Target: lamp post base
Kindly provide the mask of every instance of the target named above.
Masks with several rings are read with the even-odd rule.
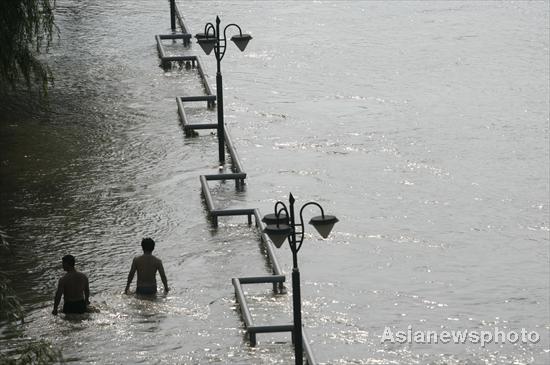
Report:
[[[222,77],[221,72],[217,72],[216,78],[217,94],[217,98],[218,124],[217,132],[218,134],[219,160],[220,165],[223,165],[225,162],[225,137],[224,124],[223,101],[223,94]]]
[[[293,333],[293,337],[295,349],[295,365],[303,365],[303,347],[301,315],[301,304],[300,281],[300,274],[299,269],[295,267],[292,272],[293,300],[294,329]]]

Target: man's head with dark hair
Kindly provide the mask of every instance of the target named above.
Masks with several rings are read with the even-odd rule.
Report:
[[[64,268],[74,268],[75,266],[75,257],[71,255],[65,255],[62,259],[62,261]]]
[[[155,243],[153,239],[149,238],[146,238],[142,239],[141,245],[144,252],[151,252],[153,251],[155,247]]]

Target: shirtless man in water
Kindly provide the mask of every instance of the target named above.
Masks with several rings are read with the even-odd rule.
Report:
[[[87,276],[75,269],[75,258],[71,255],[67,255],[62,258],[63,269],[67,272],[64,276],[60,278],[54,300],[54,307],[52,312],[53,316],[58,314],[58,308],[62,295],[64,298],[62,313],[85,313],[89,302],[89,282]]]
[[[159,272],[164,288],[165,293],[169,291],[167,280],[161,260],[154,256],[152,252],[155,246],[155,242],[150,238],[144,238],[141,243],[143,254],[134,258],[131,267],[128,277],[125,293],[128,293],[132,281],[135,273],[137,270],[137,281],[136,294],[141,295],[154,295],[157,293],[156,274],[157,270]]]

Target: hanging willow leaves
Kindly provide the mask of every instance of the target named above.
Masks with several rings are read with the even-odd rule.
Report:
[[[0,90],[6,86],[14,88],[23,80],[29,89],[33,84],[39,85],[44,94],[51,79],[51,73],[49,69],[38,57],[43,50],[47,51],[52,41],[55,28],[53,12],[56,0],[0,0]]]
[[[2,325],[19,325],[15,333],[21,332],[20,337],[22,341],[17,341],[18,344],[12,347],[0,347],[0,365],[47,365],[64,362],[63,356],[60,351],[52,346],[48,341],[31,339],[23,335],[23,330],[19,327],[23,323],[24,315],[24,310],[21,302],[10,285],[10,281],[4,273],[0,271],[0,329]],[[0,248],[4,248],[3,252],[7,253],[9,246],[6,239],[8,235],[0,228]]]
[[[23,319],[23,312],[21,304],[18,298],[13,291],[9,285],[7,279],[4,274],[0,271],[0,320],[6,320],[11,322]]]
[[[48,365],[52,364],[63,363],[64,361],[60,351],[56,349],[48,342],[41,340],[37,340],[33,341],[29,341],[14,349],[11,349],[5,352],[0,352],[0,364],[5,365]]]

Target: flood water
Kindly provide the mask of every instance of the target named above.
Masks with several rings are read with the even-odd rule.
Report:
[[[231,208],[258,208],[265,214],[292,192],[300,204],[314,200],[341,220],[325,241],[309,230],[298,258],[302,277],[303,321],[320,364],[549,364],[549,250],[550,233],[549,182],[549,2],[426,1],[183,1],[178,2],[191,32],[197,33],[218,14],[224,24],[237,23],[254,37],[243,54],[230,43],[223,61],[225,119],[248,176],[245,191],[236,191],[233,183],[211,183],[217,206]],[[58,0],[56,18],[61,34],[46,58],[55,75],[47,109],[24,98],[8,98],[0,104],[0,228],[8,234],[12,254],[2,253],[0,264],[26,308],[25,336],[46,339],[62,350],[66,359],[75,364],[252,364],[293,363],[293,350],[289,334],[259,334],[257,348],[248,346],[230,278],[270,274],[256,232],[243,217],[221,218],[217,230],[210,225],[200,193],[199,175],[217,172],[217,136],[204,132],[197,138],[185,138],[177,115],[176,96],[203,94],[196,71],[178,67],[160,69],[154,35],[169,33],[169,3],[156,1]],[[381,344],[384,329],[406,330],[409,325],[415,330],[535,331],[541,335],[538,343],[475,344]],[[77,268],[89,275],[93,304],[101,311],[76,320],[50,315],[56,282],[62,271],[59,258],[70,252],[77,257]],[[152,302],[122,294],[132,257],[140,253],[139,241],[148,235],[157,241],[156,253],[163,261],[172,291]],[[245,287],[256,324],[286,324],[292,322],[291,289],[287,295],[272,295],[269,284]],[[186,111],[192,122],[215,121],[216,113],[198,102]],[[290,283],[291,253],[286,245],[276,252]],[[213,55],[202,57],[214,88],[215,64]],[[0,344],[6,348],[18,341],[3,326]],[[165,42],[170,53],[182,53],[182,45]],[[202,54],[199,46],[193,44],[186,54]],[[318,212],[306,209],[307,220]]]

